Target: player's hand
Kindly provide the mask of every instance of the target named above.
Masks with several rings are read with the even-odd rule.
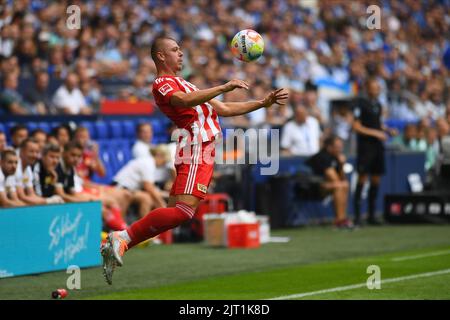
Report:
[[[242,88],[248,90],[249,88],[249,84],[246,82],[242,80],[236,79],[234,79],[230,81],[223,85],[223,91],[226,92],[231,91],[237,88]]]
[[[280,88],[270,93],[264,98],[263,102],[263,106],[267,108],[268,107],[269,107],[273,104],[283,105],[286,104],[286,101],[288,97],[288,92],[283,89],[285,88]]]

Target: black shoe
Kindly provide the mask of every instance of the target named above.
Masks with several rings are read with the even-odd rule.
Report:
[[[367,220],[367,224],[373,226],[379,226],[383,225],[383,222],[380,221],[374,218],[370,218]]]
[[[362,222],[360,218],[355,218],[353,222],[354,226],[359,227],[363,226],[362,225]]]

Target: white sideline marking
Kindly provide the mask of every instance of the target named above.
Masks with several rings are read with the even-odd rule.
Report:
[[[268,299],[269,300],[286,300],[321,294],[335,292],[350,290],[360,288],[366,287],[367,286],[366,282],[361,284],[358,284],[333,288],[315,291],[303,293],[289,295]],[[390,283],[403,281],[408,280],[445,274],[450,273],[450,269],[446,269],[438,271],[418,274],[413,275],[394,278],[387,279],[385,280],[381,280],[381,283]]]
[[[401,261],[418,259],[427,257],[431,257],[435,256],[444,255],[450,254],[450,250],[445,250],[447,251],[441,251],[433,252],[425,254],[409,256],[400,257],[392,258],[391,261],[395,261],[396,262]]]

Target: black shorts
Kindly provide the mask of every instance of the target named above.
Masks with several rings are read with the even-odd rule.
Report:
[[[385,172],[385,151],[383,145],[368,145],[364,146],[359,146],[357,152],[357,172],[360,174],[379,175],[383,175]]]

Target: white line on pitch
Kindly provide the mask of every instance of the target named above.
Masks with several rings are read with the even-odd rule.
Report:
[[[343,291],[361,288],[368,286],[365,282],[361,284],[358,284],[333,288],[315,291],[302,293],[283,296],[272,298],[267,300],[285,300],[301,298],[303,297],[327,293]],[[381,284],[386,283],[390,283],[427,277],[435,276],[450,273],[450,269],[446,269],[438,271],[418,274],[413,275],[394,278],[387,279],[385,280],[381,280]]]
[[[432,252],[424,254],[417,255],[407,256],[392,258],[391,261],[395,261],[396,262],[400,261],[411,260],[429,257],[444,255],[450,254],[450,250],[445,250],[447,251],[440,251]]]

